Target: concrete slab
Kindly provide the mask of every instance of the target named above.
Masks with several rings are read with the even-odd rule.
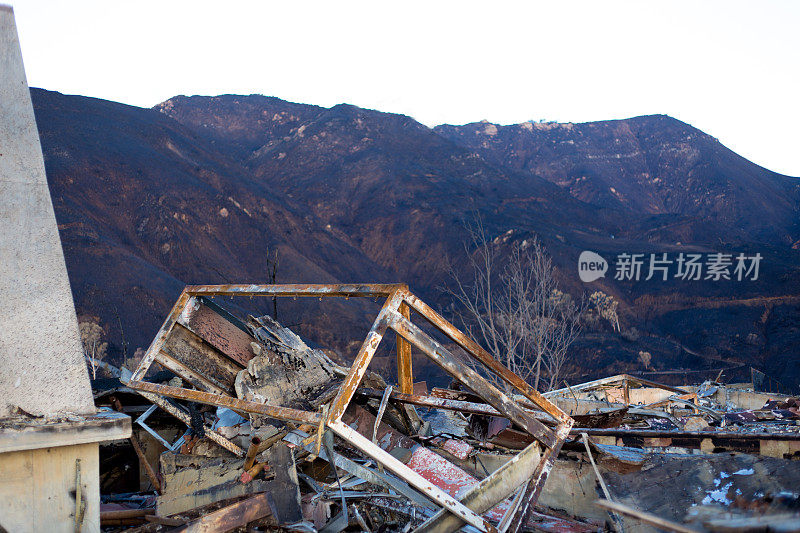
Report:
[[[73,300],[47,182],[39,138],[23,64],[13,11],[10,7],[0,5],[0,148],[0,290],[2,309],[0,318],[0,417],[16,413],[19,408],[30,414],[39,416],[68,412],[86,414],[94,412],[87,370],[84,362]]]

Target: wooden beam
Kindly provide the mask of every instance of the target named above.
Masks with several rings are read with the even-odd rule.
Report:
[[[401,393],[409,394],[413,393],[412,353],[410,343],[398,333],[396,336],[397,340],[397,362],[398,384]],[[410,308],[405,302],[401,302],[399,309],[400,314],[406,319],[410,319]]]
[[[275,513],[269,493],[263,493],[238,502],[211,513],[207,514],[200,518],[175,531],[182,533],[223,533],[244,526],[253,521]]]

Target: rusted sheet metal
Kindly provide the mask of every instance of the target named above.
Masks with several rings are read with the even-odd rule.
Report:
[[[263,295],[280,296],[317,297],[369,297],[390,296],[395,290],[406,286],[402,284],[227,284],[225,285],[195,285],[186,287],[185,291],[191,295],[227,295],[250,296]]]
[[[164,345],[163,350],[170,358],[186,369],[190,369],[217,388],[230,394],[234,393],[234,383],[237,373],[245,367],[233,361],[218,350],[181,324],[176,324]]]
[[[398,383],[401,393],[412,394],[413,390],[412,349],[410,343],[404,339],[401,335],[397,334],[397,363]],[[410,308],[405,302],[401,302],[399,309],[400,314],[406,319],[410,319]]]
[[[388,325],[386,317],[388,313],[397,311],[402,301],[399,290],[395,290],[387,300],[376,318],[349,371],[343,382],[341,387],[330,408],[328,418],[328,422],[340,420],[361,381],[372,358],[387,329]]]
[[[475,512],[482,514],[491,510],[500,504],[522,485],[530,479],[540,461],[541,453],[539,443],[534,443],[512,458],[489,476],[480,481],[475,483],[465,491],[461,497],[461,502]],[[449,532],[456,531],[464,525],[464,521],[455,515],[439,511],[417,529],[417,533]],[[507,508],[507,504],[500,507],[500,513],[492,516],[496,521],[502,518],[502,513]]]
[[[517,403],[487,381],[474,370],[464,365],[459,361],[445,348],[417,327],[397,313],[390,313],[388,320],[390,327],[412,342],[444,370],[482,397],[485,401],[539,440],[548,447],[552,447],[555,443],[555,438],[552,431],[521,408]]]
[[[404,299],[410,306],[451,339],[464,349],[472,356],[489,368],[506,382],[514,387],[537,406],[561,422],[569,420],[569,416],[553,404],[527,383],[496,360],[476,342],[468,337],[442,317],[426,304],[411,293],[405,293]]]
[[[438,454],[419,445],[414,451],[406,466],[451,496],[461,499],[461,502],[469,508],[473,507],[461,496],[479,483],[478,479],[468,473]],[[499,522],[503,515],[503,509],[494,509],[490,508],[484,511],[473,509],[477,514],[481,514],[493,522]]]
[[[192,297],[186,307],[186,311],[179,315],[178,322],[213,347],[223,354],[232,359],[242,367],[246,367],[248,362],[254,355],[250,343],[256,341],[251,335],[238,327],[206,305],[196,297]]]
[[[485,532],[496,533],[497,529],[488,521],[466,507],[454,498],[417,473],[413,471],[397,459],[374,444],[370,440],[340,421],[328,422],[329,428],[342,438],[366,454],[418,490],[422,491],[425,495],[467,523]]]
[[[474,450],[473,446],[463,440],[449,439],[444,439],[440,444],[436,443],[442,450],[461,460],[466,460]]]
[[[298,422],[315,425],[319,423],[320,415],[317,413],[282,407],[260,404],[227,396],[163,385],[139,381],[131,381],[127,384],[132,389],[175,398],[227,408],[237,411],[259,414],[284,421]]]

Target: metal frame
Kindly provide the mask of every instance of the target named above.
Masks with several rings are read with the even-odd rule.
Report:
[[[441,522],[444,516],[448,519],[447,531],[454,531],[466,523],[486,532],[497,532],[496,528],[479,514],[506,499],[520,487],[503,478],[505,470],[494,472],[480,484],[481,505],[477,506],[466,500],[460,502],[426,480],[372,442],[345,424],[342,418],[387,330],[393,329],[397,336],[398,389],[401,394],[413,395],[411,345],[415,346],[441,368],[470,389],[501,415],[508,418],[537,440],[528,448],[543,446],[544,451],[538,464],[526,463],[524,478],[530,480],[518,506],[513,506],[508,517],[509,531],[516,531],[525,524],[560,449],[573,424],[573,420],[518,376],[499,363],[485,350],[409,291],[406,284],[294,284],[272,285],[187,285],[172,309],[127,385],[138,391],[230,408],[237,411],[261,414],[285,421],[319,425],[322,414],[241,400],[223,394],[191,370],[167,358],[162,349],[177,321],[197,297],[217,296],[338,297],[387,297],[330,407],[324,424],[335,433],[443,507],[429,522]],[[555,420],[556,428],[547,427],[530,412],[460,360],[411,321],[411,310],[459,346],[470,356],[512,387]],[[144,377],[153,362],[163,363],[201,391],[145,382]],[[526,449],[519,455],[527,458],[532,450]],[[427,521],[421,529],[431,528]]]

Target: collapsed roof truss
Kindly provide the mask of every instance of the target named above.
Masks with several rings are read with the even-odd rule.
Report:
[[[419,530],[455,531],[466,522],[482,531],[494,532],[498,529],[480,515],[516,492],[517,496],[503,521],[503,530],[518,531],[532,510],[562,445],[574,421],[522,379],[502,365],[477,343],[468,337],[412,293],[405,284],[287,284],[275,285],[187,285],[172,309],[130,380],[128,387],[142,392],[229,408],[238,411],[260,414],[284,421],[320,425],[321,413],[259,403],[231,397],[185,363],[172,358],[163,350],[175,328],[197,304],[198,299],[216,296],[330,297],[385,297],[386,301],[375,319],[327,413],[323,424],[338,436],[378,462],[443,508]],[[494,472],[458,500],[438,488],[343,422],[342,417],[356,392],[381,341],[391,328],[396,334],[398,386],[400,393],[413,394],[412,346],[416,347],[442,369],[536,439],[531,445],[512,459],[508,467]],[[506,383],[555,420],[555,428],[547,427],[516,401],[459,359],[449,350],[411,321],[411,310],[461,348],[487,371]],[[192,389],[145,382],[145,375],[154,362],[160,363],[196,387]]]

